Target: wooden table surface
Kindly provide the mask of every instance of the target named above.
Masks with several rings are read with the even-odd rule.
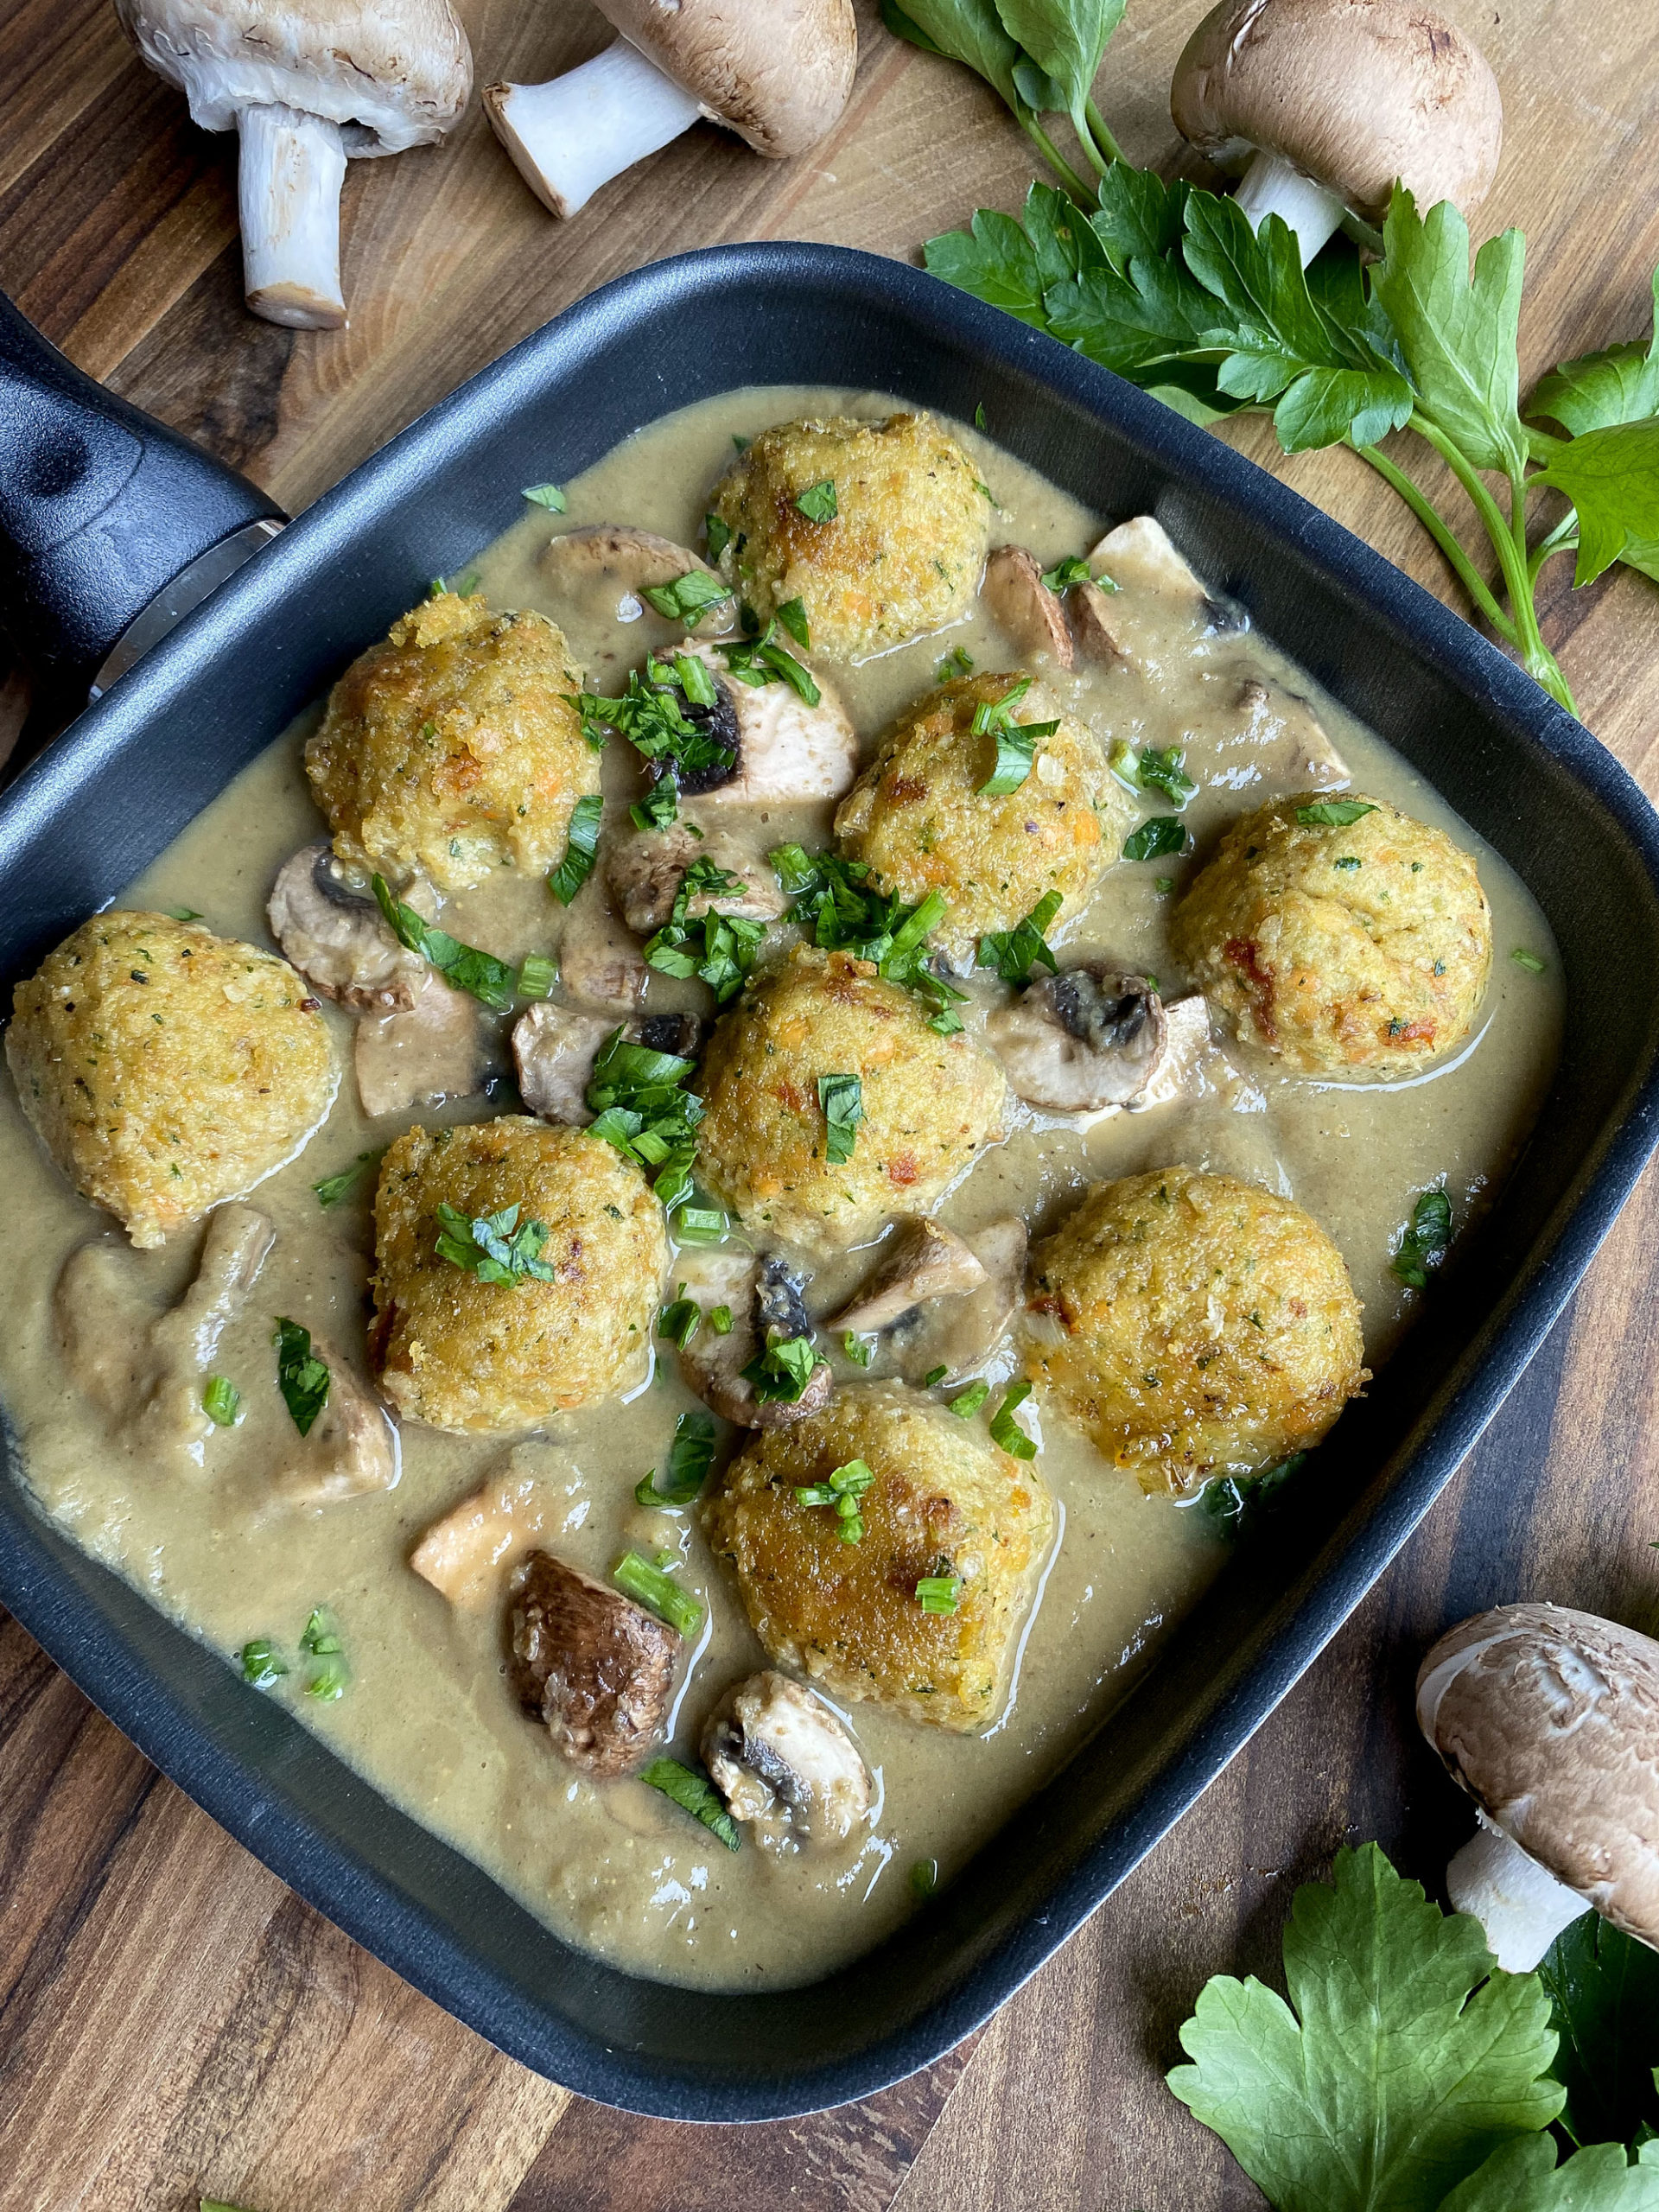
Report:
[[[1055,2212],[1072,2207],[1206,2212],[1261,2200],[1161,2085],[1180,2021],[1211,1971],[1272,1971],[1293,1883],[1323,1872],[1338,1844],[1375,1835],[1430,1883],[1465,1817],[1414,1738],[1408,1693],[1418,1656],[1442,1624],[1485,1603],[1548,1596],[1655,1627],[1659,1497],[1659,1363],[1655,1358],[1659,1196],[1648,1179],[1532,1369],[1400,1561],[1250,1746],[1086,1929],[968,2047],[869,2104],[761,2129],[679,2127],[609,2113],[531,2075],[438,2011],[307,1908],[158,1776],[0,1616],[0,2209],[183,2208],[200,2191],[270,2212],[723,2212],[733,2203],[795,2212]],[[305,505],[425,407],[576,296],[637,264],[709,242],[781,236],[838,241],[906,257],[980,204],[1015,207],[1032,170],[1024,138],[975,79],[890,40],[861,0],[862,62],[842,124],[812,156],[778,167],[702,126],[560,226],[522,188],[474,108],[448,149],[351,166],[343,205],[349,330],[290,334],[245,315],[234,227],[234,139],[195,132],[180,99],[135,61],[105,0],[4,0],[0,8],[0,284],[80,365],[245,468],[291,511]],[[1650,0],[1450,0],[1499,73],[1509,124],[1503,162],[1480,227],[1524,226],[1534,267],[1522,329],[1523,378],[1565,355],[1644,333],[1659,226],[1649,149],[1659,125],[1659,12]],[[1544,623],[1592,728],[1659,794],[1659,602],[1628,571],[1576,595],[1558,561]],[[1205,0],[1132,0],[1099,94],[1132,159],[1174,163],[1165,95],[1171,61]],[[1249,451],[1448,597],[1438,557],[1370,471],[1342,452],[1284,461],[1261,423],[1230,433]],[[474,0],[465,10],[482,81],[543,77],[599,48],[607,30],[582,0]]]

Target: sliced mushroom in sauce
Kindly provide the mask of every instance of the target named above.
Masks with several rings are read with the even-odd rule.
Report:
[[[1081,1112],[1127,1104],[1140,1096],[1152,1078],[1165,1047],[1166,1023],[1162,1001],[1147,979],[1089,963],[1058,972],[1030,985],[1013,1004],[995,1013],[986,1024],[986,1039],[1020,1097],[1055,1112]]]
[[[294,853],[278,873],[267,906],[270,925],[285,957],[302,974],[315,990],[354,1012],[385,1013],[413,1006],[427,963],[397,943],[365,881],[340,861],[327,840],[321,840]],[[435,919],[436,901],[429,886],[418,881],[399,894],[427,919]]]
[[[717,692],[730,699],[737,726],[738,753],[732,769],[683,784],[684,790],[712,804],[778,804],[837,799],[850,788],[857,774],[859,740],[840,699],[821,676],[815,677],[820,695],[817,704],[810,707],[782,678],[755,686],[728,675],[717,649],[688,641],[684,650],[705,662],[714,674]]]
[[[509,1675],[512,1689],[526,1712],[544,1723],[560,1755],[585,1773],[601,1778],[628,1774],[643,1763],[661,1734],[683,1644],[679,1632],[632,1600],[546,1551],[536,1550],[524,1562],[509,1600],[507,1621]]]
[[[360,1020],[355,1034],[353,1054],[356,1080],[364,1114],[373,1117],[406,1111],[416,1103],[471,1095],[480,1088],[486,1069],[486,1053],[476,1001],[445,983],[436,971],[428,967],[412,1003],[406,1008]]]
[[[614,910],[601,868],[594,870],[565,914],[558,945],[559,974],[563,989],[581,1006],[618,1014],[626,1019],[637,1012],[644,1001],[649,974],[639,942]]]
[[[741,1370],[773,1339],[796,1339],[811,1332],[800,1282],[780,1258],[727,1249],[683,1252],[675,1264],[675,1289],[696,1305],[702,1319],[677,1355],[683,1380],[716,1414],[740,1426],[767,1429],[791,1425],[824,1408],[833,1394],[833,1373],[826,1361],[817,1362],[802,1396],[794,1401],[757,1401],[753,1384]],[[724,1334],[715,1329],[711,1316],[723,1307],[730,1323]]]
[[[825,1325],[831,1329],[858,1333],[877,1332],[892,1325],[903,1316],[930,1300],[957,1296],[982,1287],[988,1278],[982,1263],[964,1240],[941,1224],[924,1217],[904,1226],[890,1241],[881,1262],[855,1298]]]
[[[717,582],[713,569],[693,550],[656,533],[628,524],[601,523],[579,526],[552,537],[538,558],[539,575],[558,621],[578,659],[590,670],[639,660],[646,649],[659,648],[687,623],[657,613],[644,596],[646,590],[669,585],[694,572]],[[735,601],[729,594],[712,604],[690,626],[704,638],[726,634],[735,626]]]
[[[984,1363],[1005,1336],[1022,1298],[1027,1239],[1024,1220],[1014,1215],[988,1224],[965,1240],[932,1222],[915,1224],[893,1238],[888,1255],[853,1302],[825,1325],[855,1335],[877,1335],[876,1367],[918,1382],[940,1373],[945,1381],[958,1381]]]
[[[1074,665],[1075,652],[1061,598],[1044,583],[1041,564],[1027,549],[1008,543],[995,550],[988,560],[980,594],[1001,628],[1025,654],[1047,654],[1058,668],[1069,671]]]
[[[747,843],[722,830],[704,833],[683,818],[663,830],[640,832],[619,839],[607,855],[607,879],[612,897],[627,926],[638,935],[648,936],[668,923],[687,872],[696,861],[705,861],[734,880],[724,888],[694,888],[683,918],[696,921],[711,912],[763,921],[776,919],[788,906],[771,866]]]
[[[327,1400],[303,1439],[294,1433],[275,1480],[278,1493],[291,1503],[320,1506],[396,1487],[401,1471],[398,1433],[389,1414],[371,1388],[337,1350],[313,1334],[310,1352],[329,1368]]]
[[[528,1008],[513,1027],[511,1041],[520,1098],[528,1111],[550,1122],[584,1128],[595,1118],[586,1097],[598,1052],[620,1026],[613,1015],[590,1014],[550,1001],[541,1001]],[[623,1026],[625,1038],[655,1051],[692,1059],[701,1048],[701,1024],[693,1014],[667,1014],[648,1016]]]
[[[734,1819],[754,1828],[759,1841],[774,1849],[806,1842],[819,1847],[842,1845],[870,1815],[872,1777],[846,1726],[819,1696],[778,1671],[767,1669],[734,1687],[717,1704],[704,1727],[700,1747],[704,1764]]]

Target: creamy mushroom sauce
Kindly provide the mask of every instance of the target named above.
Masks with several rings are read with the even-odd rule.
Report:
[[[879,1784],[874,1824],[845,1855],[729,1853],[669,1801],[634,1779],[596,1786],[563,1764],[505,1685],[500,1604],[458,1612],[405,1564],[421,1530],[509,1461],[542,1478],[553,1503],[541,1541],[601,1577],[626,1545],[677,1548],[709,1618],[677,1704],[672,1749],[692,1760],[704,1714],[763,1656],[690,1516],[645,1512],[632,1497],[692,1400],[667,1355],[640,1391],[527,1440],[459,1439],[408,1426],[395,1490],[308,1510],[274,1501],[266,1470],[290,1430],[275,1385],[271,1317],[289,1314],[361,1359],[371,1259],[370,1178],[326,1213],[311,1187],[417,1118],[474,1120],[497,1110],[483,1096],[371,1124],[357,1110],[348,1018],[328,1007],[346,1074],[326,1127],[257,1193],[278,1237],[249,1311],[232,1325],[213,1364],[244,1389],[246,1420],[209,1441],[205,1473],[181,1478],[146,1463],[68,1388],[51,1326],[51,1289],[67,1254],[111,1225],[72,1193],[25,1127],[9,1085],[0,1103],[0,1173],[7,1185],[10,1296],[0,1378],[34,1492],[76,1540],[228,1659],[251,1637],[273,1637],[293,1669],[273,1694],[389,1798],[467,1853],[561,1935],[644,1975],[716,1987],[781,1986],[816,1978],[871,1945],[915,1909],[909,1871],[929,1858],[950,1875],[1097,1726],[1229,1556],[1210,1514],[1150,1497],[1052,1418],[1039,1464],[1062,1511],[1006,1711],[978,1739],[935,1732],[863,1704],[847,1713]],[[1391,1087],[1284,1078],[1243,1054],[1250,1111],[1175,1107],[1103,1120],[1088,1135],[1013,1103],[1013,1131],[946,1199],[940,1217],[969,1231],[1014,1208],[1040,1230],[1084,1183],[1179,1160],[1259,1179],[1306,1206],[1341,1246],[1364,1307],[1368,1357],[1377,1365],[1421,1302],[1389,1274],[1389,1256],[1418,1190],[1444,1177],[1460,1233],[1489,1200],[1525,1139],[1558,1053],[1559,965],[1542,915],[1515,875],[1399,757],[1248,631],[1228,645],[1313,702],[1359,787],[1440,825],[1476,854],[1495,918],[1495,967],[1473,1039],[1450,1061]],[[566,517],[532,508],[472,564],[492,604],[569,618],[540,588],[536,557],[552,532],[583,521],[626,520],[695,544],[709,490],[741,436],[798,415],[891,411],[879,397],[804,388],[735,391],[638,433],[569,486]],[[302,726],[271,746],[116,903],[196,908],[219,933],[268,942],[264,903],[282,859],[320,830],[301,764]],[[1218,755],[1190,652],[1155,692],[1129,674],[1051,677],[1105,737],[1181,746],[1203,788],[1185,815],[1202,856],[1223,821],[1252,803],[1249,766]],[[1117,867],[1089,911],[1058,931],[1068,957],[1095,951],[1174,982],[1159,875],[1189,876],[1194,859]],[[969,427],[956,425],[1001,505],[992,541],[1022,543],[1047,563],[1090,547],[1104,524]],[[957,645],[988,670],[1018,663],[983,617],[850,671],[829,666],[867,745]],[[559,915],[541,881],[505,879],[448,903],[444,924],[463,939],[514,959],[556,943]],[[337,1703],[308,1700],[296,1643],[310,1608],[325,1605],[339,1624],[351,1680]],[[126,1259],[157,1306],[178,1294],[194,1270],[195,1239]],[[756,842],[829,842],[829,807],[761,817]],[[809,1293],[816,1313],[832,1313],[872,1262],[866,1252],[822,1270]],[[619,690],[639,632],[617,631],[610,660],[589,660],[594,688]],[[634,771],[620,740],[607,753],[607,787],[620,814]],[[1519,946],[1547,963],[1541,976],[1511,961]],[[1007,1346],[986,1370],[998,1381],[1014,1371]],[[654,979],[656,1004],[689,988]],[[569,621],[578,653],[595,645]]]

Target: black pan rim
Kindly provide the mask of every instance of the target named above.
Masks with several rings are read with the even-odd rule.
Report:
[[[1547,1257],[1496,1305],[1454,1384],[1431,1402],[1403,1449],[1287,1599],[1281,1618],[1232,1696],[1185,1741],[1125,1821],[1086,1851],[1043,1905],[968,1965],[947,1993],[847,2057],[785,2075],[670,2066],[579,2032],[507,1985],[447,1923],[261,1783],[99,1615],[90,1615],[28,1521],[15,1520],[0,1550],[0,1601],[146,1756],[293,1888],[415,1985],[511,2055],[586,2097],[650,2115],[698,2122],[766,2121],[868,2097],[938,2059],[986,2020],[1103,1901],[1255,1731],[1330,1639],[1412,1534],[1548,1332],[1659,1141],[1659,1053],[1649,1052],[1571,1203],[1563,1200]],[[1614,756],[1473,629],[1339,524],[1222,442],[1054,340],[900,263],[840,246],[772,243],[705,249],[632,272],[576,303],[409,427],[308,512],[132,671],[0,798],[0,850],[24,846],[58,784],[92,775],[123,733],[162,712],[200,653],[232,637],[250,607],[349,542],[390,480],[443,454],[486,416],[509,413],[613,326],[742,282],[840,292],[1000,363],[1094,415],[1171,471],[1225,501],[1245,528],[1294,547],[1350,596],[1385,618],[1408,651],[1551,755],[1618,830],[1643,874],[1659,882],[1659,817]]]

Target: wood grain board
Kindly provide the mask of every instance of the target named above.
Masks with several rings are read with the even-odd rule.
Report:
[[[1094,1921],[963,2051],[868,2104],[773,2127],[691,2129],[630,2119],[576,2100],[489,2050],[307,1909],[150,1770],[11,1624],[0,1619],[0,2212],[173,2212],[204,2192],[273,2212],[722,2212],[733,2204],[804,2212],[1221,2211],[1261,2200],[1160,2084],[1193,1994],[1211,1971],[1273,1972],[1288,1894],[1343,1842],[1376,1835],[1430,1882],[1465,1818],[1409,1726],[1415,1661],[1440,1625],[1486,1602],[1548,1596],[1659,1628],[1659,1191],[1648,1178],[1549,1343],[1402,1558],[1248,1750]],[[233,140],[196,133],[180,101],[132,60],[105,0],[3,0],[0,7],[0,285],[83,366],[245,469],[294,511],[511,343],[610,276],[695,245],[773,236],[832,240],[903,256],[980,205],[1016,207],[1032,170],[1026,140],[973,79],[891,41],[861,0],[863,60],[843,124],[812,156],[776,167],[702,126],[559,226],[530,200],[474,109],[448,149],[351,166],[343,207],[348,330],[296,335],[245,315],[234,228]],[[1644,330],[1659,229],[1649,154],[1659,122],[1659,12],[1649,0],[1450,0],[1499,73],[1509,125],[1503,164],[1480,226],[1522,225],[1531,242],[1522,372]],[[1624,573],[1578,594],[1554,563],[1544,623],[1592,728],[1659,794],[1659,613],[1651,587]],[[1133,159],[1176,165],[1165,98],[1170,65],[1205,0],[1131,0],[1099,96]],[[1455,603],[1439,557],[1389,493],[1351,454],[1282,458],[1263,423],[1232,438]],[[474,0],[464,6],[480,79],[543,77],[597,50],[608,32],[582,0]],[[22,714],[16,683],[0,683],[0,751]]]

